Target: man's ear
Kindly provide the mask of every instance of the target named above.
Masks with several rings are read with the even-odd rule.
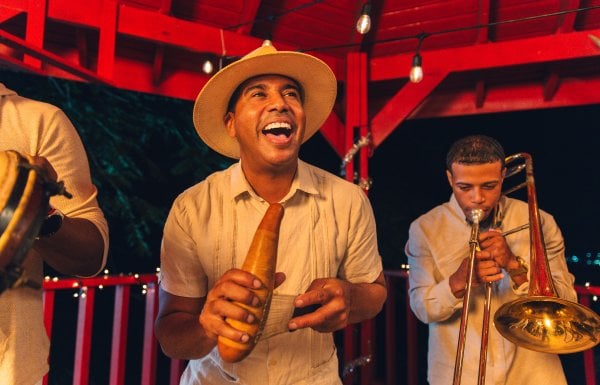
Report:
[[[450,185],[450,187],[454,187],[453,186],[452,174],[450,170],[446,170],[446,174],[448,181]]]
[[[234,113],[230,111],[225,115],[224,120],[224,122],[226,126],[227,133],[230,137],[235,138],[236,136],[234,120]]]

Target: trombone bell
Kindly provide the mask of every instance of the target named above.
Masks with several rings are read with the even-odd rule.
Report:
[[[554,287],[548,264],[541,225],[533,175],[533,168],[531,156],[526,153],[520,153],[511,156],[506,159],[507,164],[520,159],[525,161],[526,180],[529,214],[529,226],[531,245],[530,259],[531,263],[531,274],[528,296],[504,304],[495,312],[494,323],[498,331],[502,336],[515,344],[534,351],[559,354],[566,353],[574,353],[592,348],[600,342],[600,316],[590,309],[580,304],[559,298]],[[508,176],[515,172],[507,171]],[[517,170],[524,169],[521,164]]]
[[[579,304],[556,297],[536,296],[528,296],[503,305],[495,312],[495,325],[500,334],[510,341],[520,346],[531,350],[548,353],[562,354],[579,352],[594,347],[600,340],[600,324],[598,315],[588,308]]]

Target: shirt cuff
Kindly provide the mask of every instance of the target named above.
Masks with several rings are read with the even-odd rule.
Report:
[[[516,286],[514,282],[509,277],[510,281],[510,286],[512,290],[516,295],[521,296],[528,295],[529,289],[529,281],[524,282],[520,285],[518,287],[514,287]]]
[[[462,308],[463,301],[462,297],[458,298],[452,293],[449,282],[449,277],[446,278],[437,285],[440,289],[439,297],[442,303],[448,304],[450,308],[454,310]]]

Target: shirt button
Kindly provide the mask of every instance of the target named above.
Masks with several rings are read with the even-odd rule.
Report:
[[[275,359],[271,359],[271,361],[270,359],[268,363],[269,365],[270,366],[276,366],[277,364],[277,360]]]

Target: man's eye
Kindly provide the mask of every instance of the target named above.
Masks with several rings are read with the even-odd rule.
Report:
[[[297,91],[295,91],[291,90],[293,91],[288,91],[284,93],[285,96],[289,96],[291,97],[298,98],[299,95]]]

